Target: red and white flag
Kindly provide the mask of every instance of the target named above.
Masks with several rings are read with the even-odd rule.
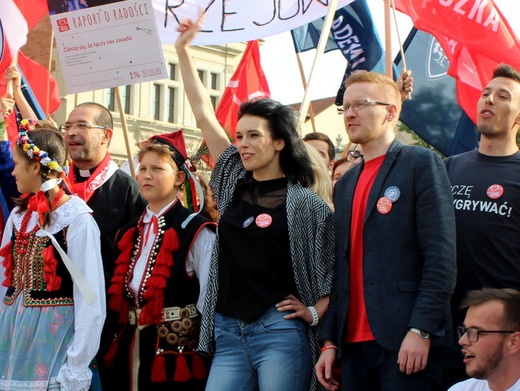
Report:
[[[13,0],[0,0],[0,78],[3,78],[3,74],[15,58],[18,51],[26,42],[29,29],[27,22],[19,8]]]
[[[16,57],[17,52],[26,42],[28,33],[48,11],[48,7],[45,0],[0,0],[0,77],[3,78],[3,73]]]
[[[238,122],[237,115],[240,105],[242,102],[258,98],[270,97],[270,92],[266,77],[261,67],[260,58],[259,45],[257,40],[253,40],[248,42],[246,49],[240,62],[235,72],[229,81],[216,109],[215,113],[219,122],[232,139],[235,136],[237,123]]]
[[[48,6],[46,0],[0,0],[0,96],[4,95],[8,89],[5,79],[5,71],[13,62],[18,64],[25,77],[27,83],[44,111],[48,114],[54,112],[59,106],[60,102],[59,91],[56,82],[47,69],[24,55],[19,49],[26,43],[28,33],[48,11]],[[9,139],[16,137],[17,130],[15,125],[16,121],[13,113],[9,121],[8,131]]]
[[[456,79],[457,87],[457,99],[459,104],[473,121],[476,122],[476,106],[482,90],[491,79],[494,68],[501,63],[506,63],[520,70],[520,42],[498,8],[494,4],[492,0],[474,0],[451,2],[416,0],[394,0],[397,9],[411,17],[417,29],[428,32],[433,35],[441,45],[450,63],[448,74]]]

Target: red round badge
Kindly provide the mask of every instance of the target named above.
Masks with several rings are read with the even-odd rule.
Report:
[[[256,225],[261,228],[265,228],[271,225],[272,221],[272,217],[268,214],[263,213],[263,214],[258,215],[255,220]]]
[[[379,213],[384,214],[388,214],[391,210],[393,205],[391,199],[387,197],[383,197],[379,199],[377,203],[377,209]]]
[[[503,195],[504,191],[503,187],[502,186],[498,184],[493,184],[495,185],[491,185],[487,190],[487,194],[489,198],[493,199],[497,199],[501,197]]]

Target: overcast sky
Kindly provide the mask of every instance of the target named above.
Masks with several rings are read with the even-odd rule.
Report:
[[[287,104],[302,101],[304,92],[290,32],[265,38],[265,42],[261,47],[261,56],[262,66],[268,80],[272,98]],[[338,49],[324,55],[319,67],[315,71],[315,81],[311,84],[311,100],[327,97],[335,96],[346,66],[346,61]],[[499,8],[515,32],[520,38],[520,0],[494,0],[495,5]],[[384,29],[383,0],[367,0],[382,43],[384,44]],[[413,24],[408,16],[396,11],[400,39],[404,42]],[[304,64],[306,75],[310,75],[315,53],[315,49],[300,54]],[[396,57],[399,47],[393,16],[392,17],[392,58]]]

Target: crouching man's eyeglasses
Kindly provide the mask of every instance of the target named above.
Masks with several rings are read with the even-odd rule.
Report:
[[[462,326],[458,326],[457,331],[459,339],[462,338],[463,335],[467,333],[467,337],[470,342],[478,342],[480,334],[495,333],[510,334],[515,333],[515,331],[503,330],[484,330],[473,327],[466,328]]]

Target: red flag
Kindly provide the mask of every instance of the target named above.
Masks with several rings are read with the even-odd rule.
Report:
[[[19,51],[18,54],[18,66],[24,75],[26,83],[34,95],[44,113],[48,115],[56,111],[59,107],[61,103],[59,88],[56,80],[45,67],[34,61]],[[9,140],[16,138],[18,130],[17,130],[15,113],[12,113],[8,120],[7,132]],[[0,76],[0,90],[4,96],[7,87],[4,78]]]
[[[232,139],[234,139],[238,120],[237,115],[241,103],[255,98],[270,97],[270,92],[266,77],[261,67],[258,40],[249,41],[238,66],[235,72],[229,81],[223,94],[216,108],[215,113],[220,124]],[[201,159],[213,169],[215,163],[209,154],[203,154]],[[201,148],[205,147],[204,141]]]
[[[450,63],[448,74],[456,79],[457,85],[457,98],[459,104],[473,121],[476,122],[476,106],[482,90],[490,80],[493,70],[498,64],[504,62],[520,70],[520,42],[498,8],[494,4],[492,0],[472,0],[461,2],[448,2],[416,0],[395,0],[396,9],[409,15],[412,19],[416,28],[431,33],[440,43]]]
[[[232,138],[234,138],[237,124],[237,113],[242,102],[257,98],[270,97],[270,92],[266,77],[261,67],[258,40],[248,42],[246,49],[240,62],[234,74],[231,78],[217,106],[215,113],[219,122]]]
[[[42,17],[48,12],[47,0],[0,0],[0,96],[6,93],[5,71],[16,59],[29,85],[45,113],[51,113],[59,107],[60,99],[56,81],[49,74],[47,69],[23,55],[19,50],[26,42],[28,31],[35,26]],[[16,136],[15,118],[13,113],[9,120],[8,132],[9,140]]]
[[[49,13],[47,0],[13,0],[25,18],[28,26],[29,31],[37,24],[42,17]],[[0,0],[3,3],[4,0]]]
[[[18,55],[18,64],[24,75],[26,80],[35,96],[42,109],[47,115],[54,112],[59,108],[61,101],[58,85],[54,77],[50,75],[48,69],[26,56],[20,51]]]

